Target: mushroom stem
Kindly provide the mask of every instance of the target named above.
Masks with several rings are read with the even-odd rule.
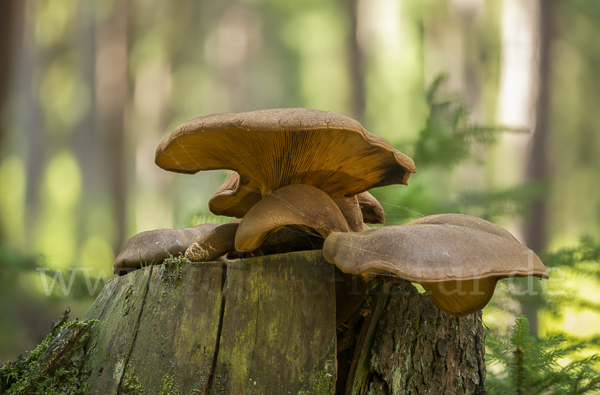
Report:
[[[201,262],[212,261],[234,250],[234,239],[241,220],[237,219],[218,226],[203,235],[190,245],[185,252],[185,257],[193,262]]]

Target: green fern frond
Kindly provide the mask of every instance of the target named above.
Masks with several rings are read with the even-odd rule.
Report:
[[[561,335],[556,335],[537,341],[529,332],[529,324],[525,316],[517,316],[509,337],[508,341],[504,341],[488,338],[485,343],[488,350],[486,357],[490,364],[500,364],[503,368],[500,373],[494,373],[490,369],[487,380],[487,388],[490,394],[504,394],[508,393],[527,394],[543,394],[547,393],[562,394],[587,394],[600,393],[600,375],[592,367],[600,361],[600,354],[573,361],[564,366],[559,365],[558,360],[571,357],[586,346],[583,342],[566,345],[566,338]]]

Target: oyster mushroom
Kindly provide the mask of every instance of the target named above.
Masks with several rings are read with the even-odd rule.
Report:
[[[141,268],[145,264],[160,264],[170,256],[175,256],[186,251],[190,244],[191,244],[203,235],[212,231],[216,227],[220,225],[216,223],[206,223],[191,228],[169,229],[159,229],[142,232],[132,237],[115,259],[113,272],[116,274],[125,274],[133,270]]]
[[[325,241],[323,249],[324,257],[345,273],[391,273],[412,282],[421,284],[441,309],[455,316],[462,316],[483,308],[491,298],[498,280],[509,277],[534,276],[547,279],[546,269],[535,253],[520,243],[508,232],[499,226],[478,218],[456,214],[445,214],[422,218],[406,225],[383,227],[359,233],[332,233]]]
[[[350,197],[374,187],[396,184],[407,184],[410,174],[416,171],[412,159],[393,148],[387,141],[366,131],[357,121],[339,114],[311,109],[292,108],[263,110],[236,114],[215,114],[192,119],[179,126],[158,145],[155,155],[155,163],[164,170],[192,174],[202,170],[227,169],[240,173],[240,187],[251,182],[259,188],[262,198],[284,186],[292,184],[306,184],[320,189],[333,198]]]
[[[323,237],[334,231],[348,232],[352,229],[358,231],[368,229],[362,219],[361,206],[357,196],[371,188],[395,184],[407,184],[410,174],[416,171],[413,160],[393,148],[388,142],[368,132],[356,120],[334,113],[309,109],[294,108],[265,110],[235,114],[215,114],[193,119],[179,126],[158,145],[155,155],[155,163],[163,169],[180,173],[194,174],[203,170],[226,169],[236,172],[238,176],[231,176],[210,200],[209,207],[213,213],[243,218],[236,233],[235,248],[239,251],[254,251],[269,236],[285,226],[296,225],[308,231],[315,231]],[[368,197],[361,200],[365,206],[374,205],[372,219],[378,223],[383,222],[383,210]],[[288,186],[296,188],[288,196]]]
[[[238,173],[234,172],[227,179],[211,197],[208,203],[209,210],[216,215],[220,215],[238,218],[242,218],[262,197],[260,190],[256,184],[246,176],[242,178]]]
[[[349,197],[343,197],[334,199],[334,202],[338,207],[343,215],[350,229],[354,232],[360,232],[371,229],[368,225],[365,224],[357,196]]]
[[[247,177],[242,178],[239,174],[234,172],[227,179],[209,200],[209,210],[216,215],[220,215],[241,218],[262,198],[258,184],[254,182]],[[365,191],[358,194],[353,197],[341,197],[334,200],[344,215],[353,231],[360,231],[368,229],[364,227],[364,223],[384,224],[385,218],[384,211],[381,205],[370,193]]]
[[[298,225],[306,229],[314,230],[324,237],[334,232],[349,232],[350,230],[342,213],[331,197],[321,190],[311,186],[302,184],[294,184],[278,189],[265,197],[250,209],[241,221],[235,237],[235,250],[240,251],[251,251],[259,247],[268,236],[287,225]]]
[[[233,250],[234,250],[234,243],[235,235],[239,226],[240,220],[236,219],[227,223],[219,225],[205,233],[192,243],[185,251],[185,257],[193,262],[213,261]]]
[[[366,191],[356,195],[357,200],[362,214],[364,223],[381,224],[385,224],[385,214],[383,208],[377,199],[368,192]]]

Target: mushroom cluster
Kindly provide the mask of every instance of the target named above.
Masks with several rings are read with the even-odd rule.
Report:
[[[410,175],[416,171],[412,159],[393,148],[388,142],[366,131],[357,121],[339,114],[316,110],[295,108],[264,110],[234,114],[214,114],[193,119],[179,126],[159,144],[155,156],[156,165],[166,170],[190,175],[204,170],[225,169],[234,172],[209,200],[209,210],[215,214],[237,218],[225,224],[205,224],[188,229],[150,231],[134,236],[115,261],[115,272],[119,273],[140,267],[143,261],[159,263],[168,254],[185,253],[185,257],[194,262],[212,261],[231,254],[251,256],[322,248],[325,259],[336,266],[343,278],[336,288],[337,322],[342,323],[358,308],[366,292],[368,279],[377,274],[391,274],[422,285],[441,309],[453,315],[464,315],[483,308],[489,301],[499,279],[514,276],[547,277],[545,268],[537,256],[501,227],[477,218],[458,214],[444,214],[422,218],[405,225],[372,229],[367,223],[385,223],[382,205],[367,191],[371,188],[395,184],[406,184]],[[358,275],[361,293],[358,297],[345,297],[343,291],[351,282],[351,275]]]

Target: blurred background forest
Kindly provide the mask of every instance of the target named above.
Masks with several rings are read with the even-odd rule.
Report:
[[[595,112],[600,106],[600,2],[593,0],[232,0],[210,1],[186,0],[1,0],[0,15],[0,361],[12,359],[36,346],[47,334],[51,325],[69,305],[72,318],[81,317],[112,273],[112,262],[126,241],[137,232],[159,228],[176,228],[213,220],[206,203],[228,174],[223,171],[201,173],[193,176],[167,173],[154,165],[154,151],[160,140],[179,124],[191,118],[217,112],[235,112],[282,107],[309,107],[341,113],[359,120],[370,131],[383,137],[414,159],[418,172],[411,177],[409,186],[392,186],[373,190],[387,212],[387,225],[405,223],[420,216],[446,212],[458,212],[483,217],[502,225],[538,253],[550,268],[550,281],[503,281],[483,317],[491,332],[503,337],[517,313],[528,315],[533,335],[560,333],[589,343],[591,353],[600,338],[600,181],[600,119]]]

